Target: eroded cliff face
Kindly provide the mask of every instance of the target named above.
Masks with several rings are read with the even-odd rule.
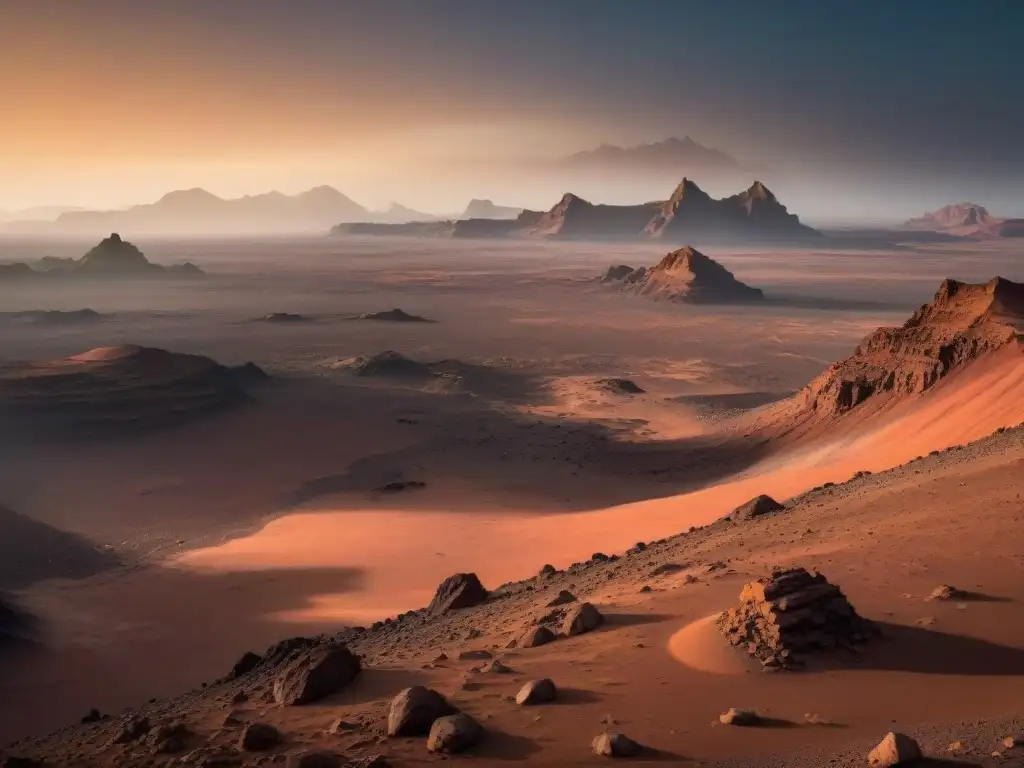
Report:
[[[1024,338],[1024,284],[996,278],[984,284],[969,284],[946,279],[931,302],[920,307],[902,327],[880,328],[867,337],[850,357],[833,365],[814,380],[798,396],[805,407],[819,414],[834,415],[845,413],[870,399],[884,395],[915,395],[926,391],[952,372],[964,367],[987,353],[1011,344],[1021,345]]]

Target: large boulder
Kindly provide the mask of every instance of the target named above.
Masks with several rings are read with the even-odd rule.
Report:
[[[315,702],[340,691],[353,682],[361,670],[361,660],[343,644],[331,644],[314,648],[298,658],[274,681],[273,694],[275,701],[282,705],[300,705]]]
[[[456,753],[461,752],[475,745],[483,735],[483,728],[469,715],[461,712],[436,719],[431,726],[427,742],[427,749],[431,752]]]
[[[482,603],[487,599],[488,593],[479,580],[475,573],[459,573],[445,579],[438,587],[428,609],[429,614],[437,615],[478,605]]]
[[[564,618],[562,625],[562,635],[573,636],[589,632],[600,626],[604,621],[604,616],[590,602],[585,602],[573,607]]]
[[[546,678],[528,681],[518,693],[515,700],[518,705],[532,705],[546,703],[556,700],[557,696],[557,689],[554,683],[551,679]]]
[[[520,637],[517,642],[518,648],[531,648],[541,646],[550,643],[556,639],[556,634],[544,625],[529,627]]]
[[[280,744],[282,740],[281,734],[276,727],[266,723],[255,722],[246,726],[241,736],[239,744],[240,748],[246,751],[266,751],[272,749]]]
[[[422,686],[416,686],[402,690],[392,701],[388,715],[387,732],[388,736],[421,736],[429,734],[434,721],[442,717],[456,714],[458,710],[449,703],[440,693]]]
[[[635,756],[643,749],[638,743],[621,733],[603,733],[594,739],[592,746],[595,754],[607,757],[630,757]]]
[[[883,739],[868,755],[868,764],[880,768],[889,768],[893,766],[908,765],[922,758],[922,753],[919,746],[915,740],[901,733],[889,732]]]

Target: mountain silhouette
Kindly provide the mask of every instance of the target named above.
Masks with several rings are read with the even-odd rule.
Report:
[[[63,213],[51,224],[41,224],[41,232],[94,236],[112,231],[124,231],[136,235],[227,234],[259,234],[325,232],[338,222],[366,220],[370,215],[366,209],[332,187],[320,186],[293,196],[274,191],[262,194],[226,200],[200,188],[171,191],[154,203],[134,206],[123,210],[99,211],[72,211]]]

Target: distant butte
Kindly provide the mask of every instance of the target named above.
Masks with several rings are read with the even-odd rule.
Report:
[[[701,304],[718,304],[756,302],[763,300],[765,294],[759,289],[750,287],[736,279],[734,275],[718,263],[690,246],[686,246],[668,254],[654,267],[633,269],[625,265],[618,265],[609,269],[602,279],[603,283],[618,286],[625,291],[662,300]]]

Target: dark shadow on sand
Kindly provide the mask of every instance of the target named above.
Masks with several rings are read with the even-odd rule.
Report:
[[[373,490],[391,482],[420,481],[427,483],[428,493],[401,495],[402,505],[428,511],[438,502],[431,500],[429,488],[436,477],[475,481],[487,488],[493,470],[495,482],[519,483],[519,477],[535,475],[538,466],[546,471],[562,470],[575,489],[559,494],[555,509],[566,513],[686,493],[712,485],[749,468],[771,453],[769,440],[752,437],[697,436],[659,442],[635,441],[624,437],[606,423],[563,419],[489,407],[475,399],[462,400],[456,415],[447,415],[447,421],[418,418],[425,439],[407,447],[358,459],[338,473],[310,478],[279,498],[271,511],[283,512],[333,494],[357,493],[374,502]],[[437,397],[451,397],[432,393],[403,391],[402,412],[432,413]],[[585,477],[622,478],[622,483],[604,483],[599,492],[584,481]],[[465,470],[467,460],[472,460],[476,468],[471,478]],[[337,382],[328,386],[339,389]]]
[[[604,627],[611,628],[638,626],[665,622],[678,619],[678,616],[667,614],[654,614],[656,613],[642,614],[606,613]]]
[[[1001,645],[984,640],[917,627],[876,621],[876,626],[883,632],[882,636],[865,645],[860,653],[844,664],[837,656],[834,662],[821,657],[813,662],[813,666],[855,668],[918,673],[972,676],[1024,676],[1024,649]]]
[[[521,736],[498,730],[488,729],[480,743],[468,754],[472,757],[489,758],[493,760],[524,761],[532,762],[532,757],[542,749],[534,740]]]
[[[22,588],[42,579],[55,578],[83,579],[114,568],[122,564],[114,553],[102,550],[82,536],[61,530],[0,505],[0,589]]]
[[[558,687],[558,695],[556,700],[551,704],[555,706],[567,706],[594,703],[598,703],[603,699],[591,690],[576,688]]]

